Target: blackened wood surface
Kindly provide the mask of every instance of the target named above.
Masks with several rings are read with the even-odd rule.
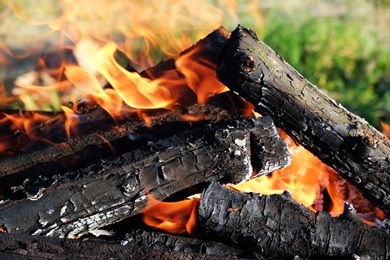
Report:
[[[289,194],[264,196],[257,194],[242,193],[225,188],[217,183],[212,183],[202,194],[198,211],[199,217],[199,225],[222,241],[229,241],[233,242],[243,249],[257,251],[266,257],[273,257],[277,259],[293,259],[297,256],[304,258],[312,257],[349,256],[353,254],[363,257],[371,257],[371,259],[390,259],[390,237],[388,233],[365,224],[357,217],[353,209],[346,207],[345,212],[339,217],[332,217],[326,212],[315,213],[294,201]]]
[[[295,140],[321,159],[325,163],[332,167],[362,191],[363,194],[389,215],[390,211],[390,141],[365,121],[347,110],[326,95],[310,83],[288,64],[269,47],[258,39],[254,32],[239,26],[232,34],[221,57],[217,71],[218,77],[232,90],[256,106],[256,110],[262,114],[271,116],[274,120],[276,125],[284,130]]]
[[[12,259],[143,259],[147,260],[152,259],[170,260],[175,259],[179,260],[186,259],[190,260],[197,259],[202,260],[225,259],[237,259],[232,257],[222,257],[215,255],[200,254],[192,252],[188,253],[184,252],[164,251],[155,249],[145,246],[138,246],[133,243],[119,242],[108,242],[104,240],[100,241],[83,241],[40,236],[31,236],[23,234],[3,234],[0,234],[0,258],[9,260]]]
[[[239,249],[219,242],[203,240],[198,238],[180,236],[157,232],[150,232],[142,230],[137,230],[130,233],[127,233],[124,240],[129,242],[130,244],[148,247],[156,250],[180,252],[195,253],[227,257],[233,257],[237,259],[261,259],[251,252],[247,252]]]
[[[169,138],[163,139],[122,155],[95,163],[83,168],[63,174],[55,174],[50,178],[38,182],[34,193],[29,190],[25,197],[5,198],[0,205],[0,225],[7,229],[11,233],[18,233],[41,234],[70,238],[82,235],[90,231],[122,220],[138,213],[142,210],[146,202],[146,193],[150,192],[156,199],[163,200],[180,191],[201,183],[222,180],[235,183],[248,179],[253,173],[252,160],[270,170],[281,168],[290,162],[290,158],[286,147],[269,117],[257,118],[246,117],[238,119],[206,124],[202,126],[180,132]],[[258,139],[263,136],[262,140],[264,149],[258,150],[252,150],[251,141],[253,135]],[[272,153],[272,160],[269,164],[256,161],[264,153]],[[22,184],[20,190],[14,191],[19,193],[26,192]],[[44,187],[38,185],[45,182],[50,184]]]
[[[142,119],[132,117],[127,123],[123,123],[117,126],[112,126],[107,129],[104,128],[98,131],[78,137],[71,138],[68,141],[37,149],[0,159],[0,196],[4,197],[15,189],[26,186],[22,182],[28,181],[29,186],[40,178],[50,178],[54,175],[64,173],[97,162],[102,159],[106,159],[138,148],[147,142],[174,135],[177,131],[195,127],[198,123],[182,122],[182,116],[184,115],[196,117],[200,116],[206,120],[221,120],[231,118],[231,114],[234,108],[229,107],[228,110],[210,105],[201,106],[194,104],[183,108],[154,114],[155,118],[151,119],[149,127]],[[214,98],[226,99],[218,95]],[[227,97],[227,94],[220,95]]]

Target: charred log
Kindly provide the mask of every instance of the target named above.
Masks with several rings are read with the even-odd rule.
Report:
[[[133,117],[129,122],[107,128],[100,126],[99,131],[95,131],[90,134],[72,138],[64,142],[39,149],[35,149],[4,158],[0,159],[0,187],[1,195],[5,196],[12,191],[10,188],[20,186],[26,179],[30,183],[35,182],[38,177],[46,178],[50,178],[54,175],[64,173],[96,162],[102,159],[112,157],[136,149],[145,144],[149,141],[153,141],[174,135],[179,129],[183,130],[195,127],[203,122],[194,123],[181,121],[183,116],[192,117],[196,118],[201,117],[207,120],[213,120],[218,121],[231,118],[234,114],[235,108],[231,103],[225,101],[226,109],[207,104],[203,106],[195,105],[191,105],[170,111],[164,111],[156,112],[149,125],[146,125],[145,121],[137,117]],[[210,102],[215,99],[226,99],[227,93],[223,93],[212,98]],[[84,125],[89,125],[88,121]]]
[[[166,234],[167,233],[151,232],[140,230],[136,230],[126,234],[125,241],[127,241],[131,244],[148,247],[155,250],[169,251],[178,252],[195,253],[218,256],[225,257],[232,257],[242,259],[242,258],[249,259],[259,259],[251,252],[247,252],[227,245],[219,242],[211,241],[207,241],[197,238],[188,237]]]
[[[262,255],[279,259],[292,259],[297,256],[307,258],[341,256],[353,256],[351,255],[370,257],[374,259],[388,259],[390,255],[390,236],[385,232],[369,226],[361,222],[352,208],[346,206],[344,213],[338,217],[332,217],[326,212],[315,213],[294,201],[288,193],[281,195],[259,196],[259,194],[250,194],[242,193],[222,187],[219,183],[213,183],[203,193],[201,198],[198,212],[199,216],[199,224],[207,231],[222,241],[228,241],[233,242],[241,248],[247,250],[253,250],[258,252]]]
[[[156,199],[163,200],[175,193],[197,184],[219,180],[236,183],[248,179],[253,173],[252,163],[260,167],[259,172],[263,173],[281,168],[290,162],[290,156],[271,119],[267,117],[261,118],[247,118],[206,124],[197,128],[185,130],[169,138],[163,139],[122,155],[95,163],[83,168],[63,174],[54,175],[48,179],[38,179],[34,186],[22,187],[14,193],[25,194],[22,198],[9,196],[3,199],[0,209],[0,224],[10,233],[44,234],[52,236],[69,237],[80,236],[90,231],[122,220],[140,212],[146,204],[146,192],[150,192]],[[262,150],[254,150],[250,142],[254,139],[262,143]],[[261,156],[262,153],[271,155]]]
[[[167,260],[176,259],[180,260],[185,259],[197,259],[201,260],[224,259],[236,259],[232,257],[222,257],[215,255],[199,254],[192,252],[188,253],[186,252],[164,251],[150,248],[147,246],[139,246],[125,241],[108,243],[104,240],[100,241],[96,240],[92,241],[83,241],[40,236],[31,236],[23,234],[3,234],[0,234],[0,257],[3,259],[156,259]]]
[[[389,215],[390,211],[390,141],[365,121],[347,110],[310,83],[288,64],[269,47],[258,39],[254,32],[239,26],[232,34],[221,56],[217,72],[219,79],[231,89],[250,102],[255,105],[257,111],[274,119],[276,125],[284,130],[297,142],[319,157],[322,161],[335,169],[345,178],[361,190],[363,194]]]

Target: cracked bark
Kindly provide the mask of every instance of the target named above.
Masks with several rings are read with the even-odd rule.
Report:
[[[304,78],[269,47],[258,39],[255,33],[248,29],[238,26],[232,34],[221,56],[217,70],[217,74],[220,80],[230,88],[255,106],[257,111],[264,115],[268,115],[272,117],[276,125],[285,131],[297,142],[317,156],[325,163],[332,167],[359,189],[363,194],[386,213],[390,214],[390,141],[365,121],[347,110],[310,83]]]
[[[197,184],[219,180],[236,183],[247,179],[252,175],[253,169],[252,164],[260,168],[263,174],[283,167],[290,162],[290,156],[271,119],[267,117],[259,118],[249,117],[215,123],[208,123],[197,128],[184,130],[171,137],[156,142],[113,158],[104,160],[65,174],[55,174],[50,178],[37,180],[35,188],[40,188],[33,193],[34,185],[29,185],[14,192],[22,195],[28,192],[27,196],[12,196],[4,198],[0,208],[0,224],[11,233],[45,234],[45,235],[71,238],[82,235],[90,231],[122,220],[140,212],[146,204],[146,192],[149,191],[156,199],[163,200],[178,192]],[[260,144],[252,145],[253,140],[261,143],[262,149],[258,149]],[[46,183],[46,187],[42,189],[42,183]]]
[[[262,196],[258,194],[237,192],[223,187],[217,183],[212,183],[202,194],[198,211],[199,223],[210,235],[214,235],[219,240],[232,242],[242,249],[255,251],[266,257],[271,257],[279,259],[293,259],[298,256],[305,259],[309,258],[339,256],[350,256],[354,255],[376,259],[390,259],[390,237],[388,233],[365,224],[356,216],[356,212],[347,205],[343,214],[338,217],[332,217],[326,212],[315,213],[294,201],[289,194]]]

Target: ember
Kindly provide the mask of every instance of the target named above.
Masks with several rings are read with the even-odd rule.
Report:
[[[143,216],[143,220],[147,225],[175,234],[179,234],[184,233],[193,234],[196,227],[197,217],[197,210],[199,203],[199,199],[184,200],[180,202],[174,203],[164,202],[160,202],[150,197],[149,196],[148,203],[148,207],[142,212]]]

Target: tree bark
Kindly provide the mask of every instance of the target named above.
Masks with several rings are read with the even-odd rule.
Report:
[[[256,251],[266,257],[271,257],[279,259],[294,259],[298,256],[304,259],[308,258],[357,255],[363,257],[371,257],[375,259],[390,259],[390,237],[386,232],[362,223],[352,208],[347,205],[343,214],[335,218],[324,212],[315,213],[294,201],[288,193],[265,196],[251,193],[243,193],[227,189],[216,183],[212,183],[202,194],[198,211],[199,217],[199,223],[210,235],[214,235],[217,239],[226,243],[232,242],[242,249]]]
[[[53,174],[51,178],[39,178],[36,183],[21,187],[11,196],[4,198],[0,207],[0,224],[11,233],[43,234],[53,236],[74,238],[80,236],[90,231],[122,220],[140,212],[146,204],[146,193],[150,192],[156,199],[163,200],[176,193],[198,184],[219,180],[236,183],[246,180],[253,174],[252,164],[264,167],[259,170],[266,173],[283,167],[290,162],[288,150],[269,117],[253,118],[249,117],[215,123],[208,123],[196,128],[183,131],[169,138],[163,139],[113,158],[104,160],[65,174]],[[256,140],[256,149],[260,139],[262,149],[252,150],[251,140]]]
[[[238,26],[232,34],[220,58],[217,73],[219,79],[231,89],[255,106],[257,111],[264,115],[268,115],[272,117],[276,125],[285,131],[296,141],[317,156],[325,163],[332,167],[359,189],[369,199],[373,202],[387,214],[390,214],[390,141],[383,135],[358,116],[354,115],[323,93],[304,78],[269,47],[258,39],[255,33],[248,29]]]

